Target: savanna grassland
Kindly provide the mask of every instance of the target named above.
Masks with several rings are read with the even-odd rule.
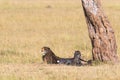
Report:
[[[42,64],[42,61],[40,51],[41,47],[45,46],[49,46],[56,54],[57,55],[61,57],[72,57],[75,50],[80,50],[82,53],[82,58],[86,59],[87,60],[92,58],[91,53],[91,44],[89,39],[87,27],[83,11],[81,5],[81,1],[79,0],[0,0],[0,80],[120,80],[120,64],[111,65],[107,64],[96,66],[84,66],[80,67],[70,66],[56,65],[52,65]],[[118,57],[120,58],[120,24],[120,0],[102,0],[102,4],[104,8],[104,10],[110,21],[115,31],[116,38],[118,46]]]

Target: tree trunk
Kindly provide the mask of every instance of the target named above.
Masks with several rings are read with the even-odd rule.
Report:
[[[111,25],[108,20],[103,11],[103,9],[102,9],[100,0],[82,0],[82,4],[84,12],[86,19],[86,21],[88,26],[89,36],[91,40],[92,46],[92,50],[93,60],[96,60],[104,62],[105,60],[105,62],[108,61],[112,61],[116,62],[118,60],[117,55],[117,48],[116,41],[113,29],[112,29]]]

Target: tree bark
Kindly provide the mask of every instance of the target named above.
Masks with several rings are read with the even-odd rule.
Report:
[[[105,62],[108,61],[112,61],[116,62],[118,60],[117,55],[117,48],[116,41],[113,29],[112,28],[110,23],[105,15],[101,6],[101,1],[99,0],[81,0],[82,2],[82,4],[86,20],[88,26],[89,36],[91,40],[92,46],[92,50],[93,60],[96,60],[104,62],[105,60]]]

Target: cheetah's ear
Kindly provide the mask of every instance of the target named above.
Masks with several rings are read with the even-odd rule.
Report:
[[[51,49],[49,47],[45,46],[41,48],[45,49],[43,48],[47,49]]]
[[[49,46],[48,49],[50,50]]]

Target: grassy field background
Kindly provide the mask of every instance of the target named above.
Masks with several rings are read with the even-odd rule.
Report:
[[[82,53],[82,58],[87,59],[85,60],[91,59],[91,44],[89,39],[87,27],[83,11],[81,5],[81,1],[79,0],[0,0],[0,6],[1,4],[0,11],[0,80],[89,80],[119,80],[120,78],[120,68],[119,70],[120,64],[116,65],[111,65],[91,66],[87,66],[81,67],[50,65],[41,64],[42,62],[40,51],[41,47],[45,46],[49,46],[56,54],[57,55],[61,57],[72,57],[75,50],[80,50]],[[110,21],[115,31],[118,47],[118,56],[120,57],[120,24],[119,19],[120,21],[120,0],[102,0],[102,5],[103,3],[104,10]]]

